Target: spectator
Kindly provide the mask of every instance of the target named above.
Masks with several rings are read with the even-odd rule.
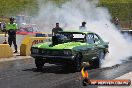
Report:
[[[120,20],[116,17],[113,17],[112,23],[114,23],[118,30],[119,29],[120,31],[121,27],[119,21]]]
[[[82,22],[82,24],[83,25],[79,26],[79,30],[83,30],[81,31],[85,30],[86,32],[87,28],[85,25],[86,25],[86,22]]]
[[[52,29],[52,36],[56,35],[59,31],[63,31],[63,30],[60,26],[59,28],[59,23],[56,23],[56,27]]]
[[[119,19],[116,17],[113,18],[113,22],[115,25],[119,25]]]

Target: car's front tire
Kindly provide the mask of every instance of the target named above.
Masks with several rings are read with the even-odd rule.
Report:
[[[80,71],[82,67],[82,58],[81,54],[76,54],[75,59],[73,63],[73,68],[72,66],[73,69],[72,70],[76,72]]]
[[[35,58],[35,62],[37,69],[38,70],[42,70],[43,67],[45,62],[44,62],[43,58],[38,57],[40,58]]]
[[[82,64],[81,66],[82,61],[81,63],[82,58],[81,54],[76,54],[74,60],[75,61],[71,61],[73,62],[63,64],[62,69],[69,72],[69,71],[72,72],[77,72],[81,70]]]

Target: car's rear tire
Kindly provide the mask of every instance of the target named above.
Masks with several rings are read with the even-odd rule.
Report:
[[[99,57],[98,57],[94,59],[93,59],[89,62],[91,67],[92,68],[97,69],[95,68],[100,68],[105,57],[105,53],[103,51],[101,52],[100,53]]]
[[[99,56],[100,66],[100,68],[104,60],[106,55],[104,51],[101,51]]]
[[[37,69],[38,70],[42,70],[43,67],[45,62],[44,62],[43,58],[35,58],[35,62]]]

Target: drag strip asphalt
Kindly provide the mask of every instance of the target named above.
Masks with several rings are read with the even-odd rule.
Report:
[[[25,59],[17,60],[12,61],[0,62],[0,88],[97,88],[97,86],[90,86],[84,87],[82,86],[82,82],[81,73],[79,72],[73,73],[61,71],[63,70],[58,66],[51,64],[46,64],[43,69],[42,71],[37,71],[34,63],[34,59],[32,58],[29,59]],[[113,66],[111,67],[103,68],[88,70],[90,80],[91,79],[114,79],[120,76],[132,71],[132,61],[130,58],[130,60],[118,65]]]

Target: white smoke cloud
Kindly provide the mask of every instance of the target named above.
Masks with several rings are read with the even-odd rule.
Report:
[[[110,52],[106,57],[106,59],[102,65],[103,67],[110,66],[121,63],[121,60],[123,60],[132,55],[131,53],[132,51],[132,42],[129,40],[130,38],[125,39],[121,33],[118,30],[110,21],[111,17],[110,14],[106,8],[102,7],[97,7],[98,2],[99,4],[98,0],[70,0],[63,4],[59,7],[56,5],[50,2],[45,3],[44,5],[40,6],[40,10],[38,16],[32,20],[35,23],[41,28],[41,31],[51,32],[52,28],[54,27],[56,22],[59,22],[61,27],[62,27],[65,29],[78,29],[78,28],[81,24],[82,21],[86,21],[88,30],[94,32],[98,34],[107,42],[109,42],[109,52]],[[128,35],[127,37],[129,37]]]

